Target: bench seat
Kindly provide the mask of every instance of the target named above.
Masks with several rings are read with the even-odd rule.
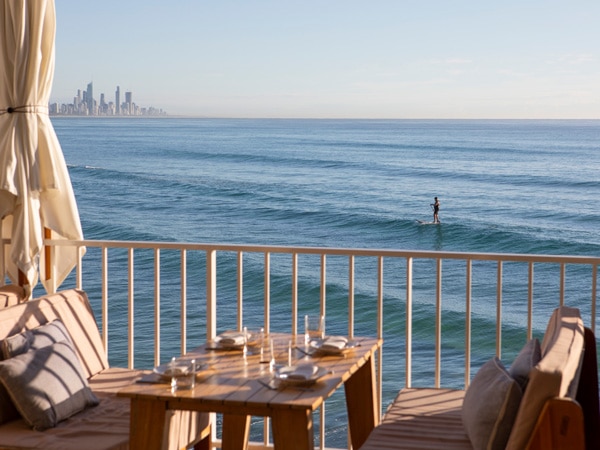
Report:
[[[534,358],[515,360],[515,367],[523,368],[523,360],[532,364],[525,366],[525,384],[519,384],[496,358],[486,369],[474,390],[463,390],[428,388],[403,388],[388,408],[381,423],[372,430],[360,450],[418,450],[431,449],[458,450],[474,448],[473,440],[488,443],[475,446],[483,448],[519,450],[526,449],[535,450],[600,448],[600,414],[595,337],[590,329],[584,328],[578,309],[561,306],[554,311],[548,323],[541,346],[538,341],[530,341],[521,353],[529,357],[536,352],[524,352],[538,345],[538,356]],[[485,378],[493,366],[495,378]],[[471,405],[470,409],[463,411],[464,404]],[[494,381],[500,379],[506,388]],[[507,394],[498,394],[505,388]],[[475,385],[476,375],[470,387]]]
[[[398,395],[386,413],[380,425],[373,430],[369,437],[368,442],[361,449],[375,450],[400,449],[435,449],[454,450],[473,449],[462,424],[461,412],[465,390],[426,388],[404,388]]]
[[[60,319],[69,333],[76,354],[81,363],[81,368],[92,391],[99,400],[99,405],[87,408],[43,431],[35,431],[22,418],[0,424],[0,449],[97,450],[129,450],[130,400],[115,396],[118,391],[134,382],[148,371],[114,367],[110,367],[97,324],[85,292],[72,289],[0,309],[0,341],[14,335]],[[189,447],[205,439],[209,432],[208,415],[190,411],[176,411],[167,416],[164,425],[168,442],[163,443],[164,450],[175,450]],[[148,427],[158,425],[149,423]]]

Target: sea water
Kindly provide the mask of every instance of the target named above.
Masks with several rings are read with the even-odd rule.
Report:
[[[600,190],[600,121],[308,120],[256,120],[170,118],[52,118],[71,174],[85,239],[159,241],[515,253],[600,256],[598,197]],[[396,351],[403,357],[403,286],[385,286],[384,404],[403,385],[403,364],[390,364]],[[444,292],[444,365],[461,374],[464,361],[464,266],[445,264],[444,275],[462,271],[461,279]],[[432,297],[419,294],[435,286],[419,286],[421,280],[415,275],[413,381],[432,383],[431,360],[420,365],[418,355],[431,355],[433,347],[420,341],[420,335],[432,336],[435,313]],[[480,281],[474,282],[473,340],[484,346],[475,356],[475,366],[495,353],[490,331],[495,328],[495,287],[488,292]],[[511,339],[511,324],[522,330],[527,267],[505,268],[503,319],[507,322],[507,339]],[[262,271],[244,263],[245,321],[262,321]],[[330,318],[344,317],[348,287],[335,283],[336,265],[328,259],[327,332],[346,332]],[[357,333],[364,322],[373,323],[376,293],[373,270],[370,279],[357,278]],[[289,330],[289,276],[278,276],[276,268],[272,277],[271,298],[282,298],[282,309],[273,311],[271,329]],[[590,271],[573,270],[567,274],[569,303],[589,309]],[[315,270],[300,278],[299,298],[302,315],[319,306],[318,261]],[[126,320],[126,275],[109,273],[110,301],[122,305],[108,320]],[[343,414],[343,399],[334,399],[328,410],[338,424],[329,430],[328,445],[344,447],[345,437]],[[222,303],[235,300],[235,282],[218,290],[219,328],[234,327],[236,315]],[[109,348],[124,350],[126,321],[110,328]],[[172,297],[173,306],[161,306],[163,324],[178,324],[179,293]],[[418,220],[432,221],[431,203],[439,197],[441,225],[419,225]],[[178,336],[163,333],[165,358],[178,350]],[[147,270],[136,272],[136,287],[153,281],[151,258]],[[180,281],[176,263],[161,269],[161,279]],[[540,269],[534,276],[543,293],[546,277],[557,277],[556,271]],[[136,348],[136,364],[152,364],[152,353]],[[148,298],[135,310],[152,308],[152,293],[136,293],[136,299]],[[153,334],[153,323],[137,324],[136,336]],[[191,327],[191,346],[202,342],[202,328]],[[548,309],[556,305],[557,293],[548,292]],[[226,267],[219,270],[235,279],[235,269]],[[386,271],[405,273],[403,267],[386,266]],[[444,380],[459,387],[463,378]]]

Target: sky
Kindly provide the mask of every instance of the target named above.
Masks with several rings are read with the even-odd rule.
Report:
[[[75,94],[93,80],[96,100],[104,92],[107,100],[113,100],[116,87],[133,93],[133,101],[140,106],[162,108],[170,115],[249,118],[499,119],[600,119],[600,0],[529,0],[319,0],[117,0],[87,1],[57,0],[56,66],[51,102],[71,103]]]

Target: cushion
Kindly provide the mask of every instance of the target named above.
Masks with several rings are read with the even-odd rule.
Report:
[[[524,391],[528,382],[530,373],[532,368],[536,366],[541,359],[541,348],[538,338],[530,339],[521,350],[513,362],[509,369],[509,375],[518,382],[523,392]]]
[[[36,430],[43,430],[55,426],[61,421],[73,415],[89,406],[98,405],[98,400],[91,390],[83,373],[78,359],[71,343],[63,341],[35,350],[31,350],[7,360],[0,362],[0,381],[5,387],[18,410],[27,423]]]
[[[54,343],[64,341],[71,342],[69,334],[63,322],[58,319],[52,322],[18,334],[8,337],[2,341],[2,355],[5,360],[12,357],[26,352],[29,350],[36,350],[53,344]]]
[[[577,388],[579,379],[580,365],[583,355],[584,339],[584,327],[578,309],[564,306],[555,309],[549,321],[547,329],[542,342],[542,359],[531,372],[528,386],[523,395],[522,407],[519,411],[506,449],[520,449],[525,448],[534,430],[537,421],[547,400],[557,396],[574,398]]]
[[[508,440],[520,403],[522,395],[520,386],[508,373],[499,359],[495,357],[482,366],[474,377],[465,394],[462,410],[462,419],[465,430],[474,449],[504,449]]]
[[[62,322],[57,319],[52,322],[18,334],[8,337],[0,342],[0,360],[12,358],[12,357],[26,352],[31,349],[36,349],[44,347],[60,341],[67,341],[71,342],[68,331]],[[20,416],[4,386],[0,383],[0,424],[19,418]]]

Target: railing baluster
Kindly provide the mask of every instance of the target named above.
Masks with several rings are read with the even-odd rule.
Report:
[[[354,336],[354,325],[355,319],[354,315],[355,303],[354,293],[355,287],[355,259],[354,255],[350,255],[349,258],[348,273],[349,271],[348,280],[349,278],[348,285],[348,334],[351,340]]]
[[[292,333],[295,337],[298,333],[298,254],[293,252],[292,257]]]
[[[216,250],[206,250],[206,328],[207,340],[211,340],[215,338],[216,334],[216,316],[217,312],[216,293]]]
[[[326,254],[322,252],[321,256],[320,273],[320,315],[324,317],[326,313]]]
[[[465,389],[469,386],[470,382],[471,352],[471,305],[472,297],[471,299],[472,283],[472,260],[466,260],[466,296],[465,303],[466,301],[465,324],[465,366],[464,383]]]
[[[265,332],[270,333],[270,253],[265,251],[264,256],[264,308],[265,308],[264,312]]]
[[[532,339],[533,335],[533,302],[534,280],[534,264],[530,261],[528,264],[528,305],[527,328],[527,340]]]
[[[77,246],[77,256],[76,277],[76,288],[81,290],[83,289],[82,274],[82,268],[83,250],[82,246]]]
[[[496,356],[501,359],[502,337],[502,279],[503,265],[502,261],[498,261],[497,266],[497,274],[496,315]]]
[[[128,340],[129,338],[128,347],[128,367],[132,370],[135,366],[134,341],[134,267],[134,249],[129,247],[128,252]]]
[[[406,328],[406,337],[405,350],[406,354],[405,365],[405,383],[407,388],[412,387],[412,295],[413,273],[413,258],[409,256],[406,260]]]
[[[560,301],[560,306],[564,305],[565,286],[566,272],[566,265],[563,263],[561,263],[560,268],[560,293],[559,297]]]
[[[237,327],[238,331],[242,331],[244,325],[243,314],[243,254],[240,250],[237,254],[237,309]]]
[[[154,363],[156,366],[160,364],[160,344],[161,340],[160,325],[160,313],[161,309],[160,300],[160,296],[161,292],[160,287],[160,249],[155,247],[154,252],[154,308],[155,312],[154,323],[154,343],[155,347],[154,356]]]
[[[102,316],[103,324],[102,322],[103,343],[108,355],[109,348],[108,343],[108,249],[105,245],[102,249]]]
[[[320,315],[325,318],[326,310],[326,254],[322,252],[321,256],[320,275]],[[325,402],[323,402],[320,408],[319,441],[319,448],[323,450],[325,445]],[[322,325],[325,327],[325,324]]]
[[[442,313],[441,309],[442,307],[442,259],[438,258],[436,265],[436,300],[435,343],[435,387],[438,388],[441,386],[441,335]]]
[[[181,297],[180,300],[180,323],[181,331],[180,329],[181,341],[181,354],[187,354],[187,253],[185,249],[180,250],[180,265],[181,269],[180,282],[181,283],[180,292]]]
[[[596,323],[597,289],[597,281],[598,265],[594,264],[592,267],[592,283],[591,306],[591,329],[596,336]]]

